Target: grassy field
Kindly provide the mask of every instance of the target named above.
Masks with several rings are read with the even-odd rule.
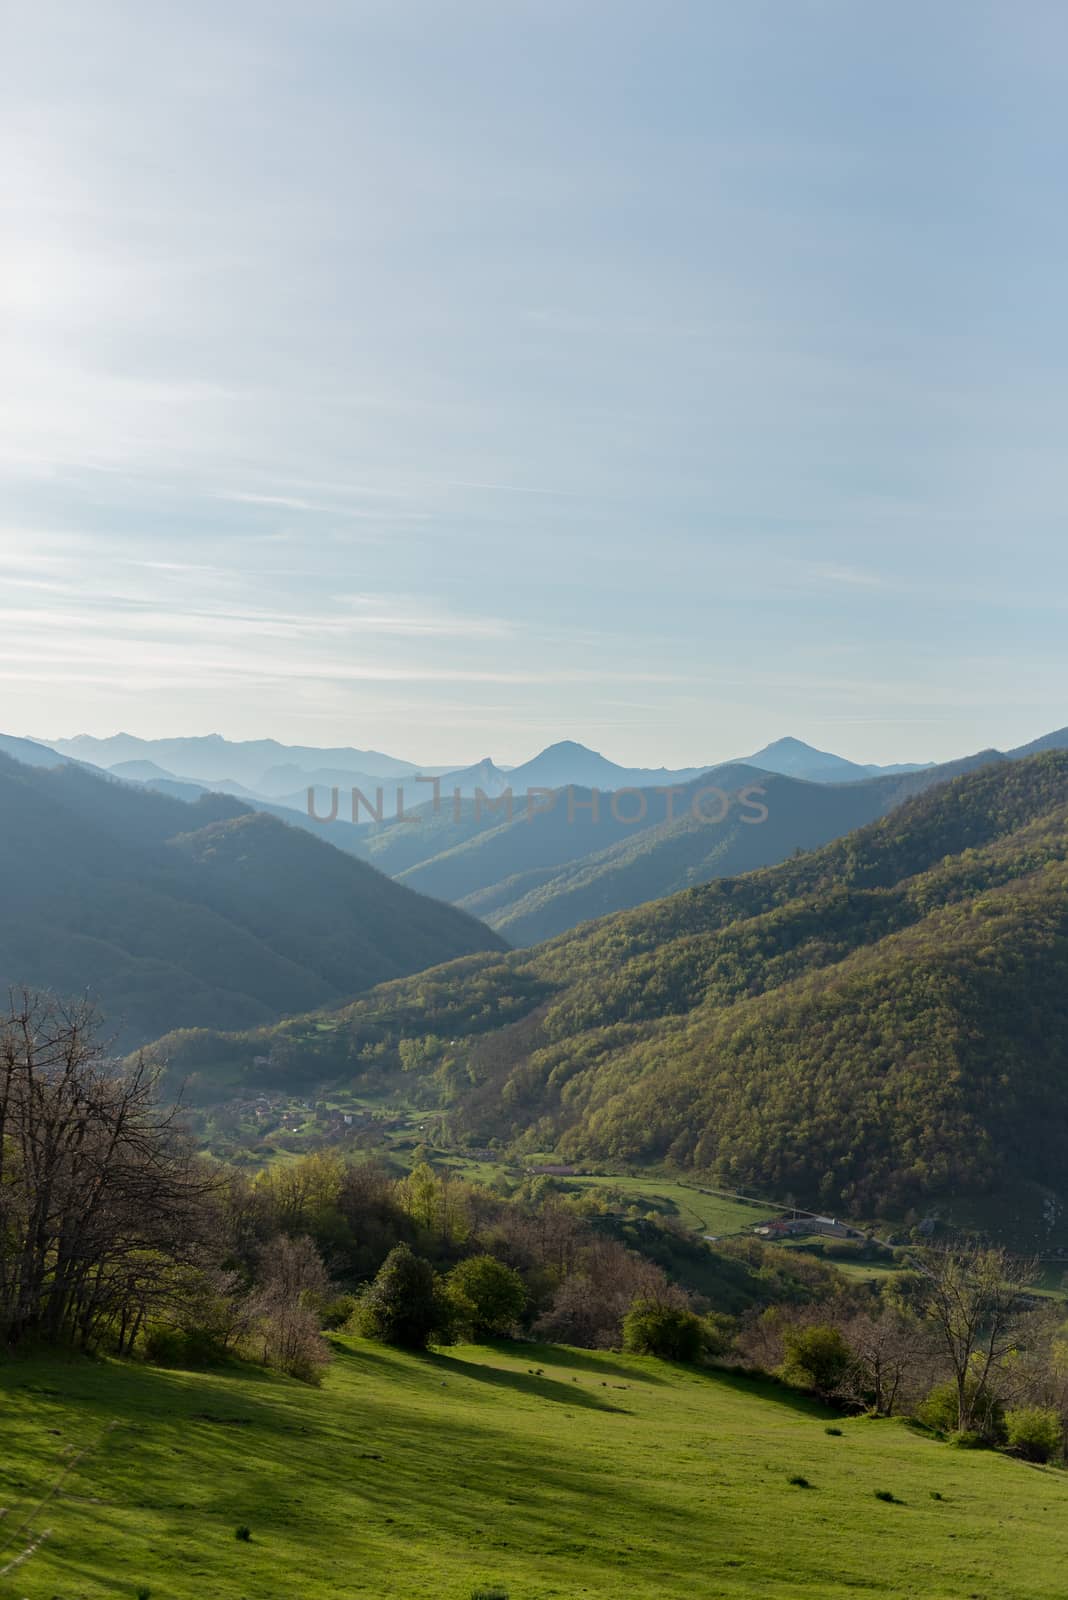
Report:
[[[746,1232],[777,1213],[772,1208],[759,1206],[724,1195],[713,1194],[666,1178],[583,1176],[565,1181],[584,1187],[604,1188],[618,1192],[635,1203],[676,1216],[695,1231],[722,1236]]]
[[[775,1208],[744,1201],[725,1194],[712,1193],[667,1177],[600,1174],[578,1174],[560,1179],[563,1188],[602,1190],[643,1208],[677,1218],[688,1227],[700,1233],[724,1236],[747,1232],[777,1213]],[[462,1158],[446,1153],[441,1156],[442,1162],[469,1179],[489,1184],[502,1173],[514,1181],[523,1175],[526,1167],[513,1163],[493,1163]]]
[[[1068,1475],[938,1443],[895,1423],[833,1419],[797,1396],[740,1379],[676,1370],[651,1361],[532,1346],[463,1347],[422,1358],[342,1339],[322,1390],[251,1372],[188,1374],[113,1364],[32,1359],[0,1367],[3,1452],[0,1461],[0,1570],[48,1531],[28,1560],[0,1577],[0,1594],[16,1600],[108,1600],[150,1591],[152,1600],[386,1600],[468,1600],[479,1588],[498,1588],[513,1600],[693,1600],[810,1597],[1061,1597],[1068,1551]],[[252,1529],[249,1543],[234,1538],[239,1523]],[[875,1491],[889,1491],[900,1503],[880,1503]]]

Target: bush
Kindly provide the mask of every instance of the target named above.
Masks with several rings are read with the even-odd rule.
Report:
[[[794,1475],[789,1478],[788,1482],[793,1486],[806,1489],[812,1488],[809,1481],[804,1475]]]
[[[480,1255],[462,1261],[449,1272],[445,1281],[445,1292],[453,1311],[457,1325],[474,1338],[501,1337],[510,1334],[522,1316],[528,1300],[522,1278],[516,1271],[489,1255]]]
[[[486,1589],[480,1588],[471,1591],[470,1600],[509,1600],[508,1593],[502,1589],[496,1588]]]
[[[636,1299],[623,1320],[623,1348],[629,1352],[656,1356],[662,1359],[693,1363],[699,1360],[705,1348],[705,1329],[700,1317],[683,1307],[660,1304],[652,1301]]]
[[[738,1319],[722,1312],[710,1311],[703,1316],[703,1346],[704,1354],[709,1357],[720,1357],[728,1355],[733,1349],[739,1328]]]
[[[208,1366],[226,1359],[226,1352],[212,1330],[198,1327],[183,1329],[167,1325],[156,1325],[148,1329],[142,1337],[141,1348],[145,1360],[151,1364],[165,1367],[192,1368]]]
[[[357,1306],[356,1296],[343,1294],[327,1301],[321,1311],[321,1321],[324,1329],[331,1331],[344,1327],[350,1320]]]
[[[886,1503],[895,1504],[902,1504],[892,1492],[885,1490],[878,1490],[874,1492],[874,1497],[878,1500]]]
[[[1006,1437],[1009,1448],[1026,1460],[1046,1463],[1061,1453],[1063,1446],[1063,1430],[1058,1412],[1049,1408],[1034,1406],[1009,1410],[1005,1416]]]
[[[235,1529],[235,1539],[242,1542],[247,1542],[251,1541],[251,1529],[246,1525],[238,1525]]]
[[[332,1358],[329,1347],[321,1337],[319,1319],[315,1312],[296,1301],[283,1300],[270,1307],[262,1325],[263,1353],[267,1364],[296,1379],[317,1386],[322,1382],[323,1370]]]
[[[954,1381],[937,1384],[917,1409],[917,1419],[935,1431],[953,1437],[953,1442],[962,1448],[977,1447],[1000,1442],[1004,1437],[1004,1418],[1000,1403],[992,1396],[985,1396],[975,1415],[973,1428],[962,1434],[958,1428],[959,1412],[958,1392]],[[966,1435],[975,1435],[974,1443]]]
[[[433,1337],[446,1337],[450,1322],[449,1309],[438,1288],[430,1262],[415,1255],[407,1245],[401,1244],[392,1249],[375,1278],[360,1296],[353,1318],[355,1329],[367,1337],[408,1349],[424,1349]]]
[[[829,1426],[823,1429],[828,1436],[837,1437],[843,1437],[843,1430],[837,1427]]]
[[[785,1357],[780,1374],[789,1382],[812,1390],[825,1397],[833,1395],[841,1388],[853,1362],[853,1355],[841,1332],[833,1326],[818,1324],[805,1327],[787,1327],[783,1334]]]
[[[154,1365],[170,1367],[179,1367],[184,1365],[184,1336],[178,1328],[161,1326],[149,1329],[143,1336],[142,1349],[146,1361]]]

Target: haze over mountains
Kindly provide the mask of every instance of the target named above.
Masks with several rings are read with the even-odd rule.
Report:
[[[419,770],[416,763],[371,750],[360,750],[349,747],[322,748],[284,745],[272,739],[249,741],[230,741],[217,734],[181,738],[143,739],[121,733],[103,739],[83,734],[69,739],[39,740],[71,758],[106,768],[133,760],[150,760],[182,777],[208,782],[228,778],[253,785],[268,770],[289,762],[303,768],[332,766],[378,776],[399,776]]]
[[[150,761],[172,778],[198,781],[223,791],[240,785],[243,792],[290,803],[299,795],[303,804],[307,787],[367,787],[371,800],[379,783],[392,798],[396,785],[419,774],[441,777],[443,790],[473,795],[476,786],[498,793],[508,783],[517,791],[533,787],[560,788],[570,784],[605,790],[688,782],[714,765],[721,767],[732,763],[707,761],[682,769],[625,767],[573,740],[555,742],[527,761],[510,769],[496,764],[490,755],[473,764],[423,764],[375,751],[344,747],[286,746],[273,740],[229,741],[218,735],[173,739],[142,739],[121,733],[104,739],[83,735],[68,739],[38,741],[70,757],[111,771]],[[883,767],[861,765],[787,737],[735,762],[812,781],[857,781],[884,772],[914,770],[911,766]],[[412,804],[419,791],[412,788],[407,800]]]
[[[213,736],[183,740],[138,740],[119,734],[112,739],[59,741],[64,759],[109,758],[121,750],[141,752],[111,765],[112,775],[188,802],[209,791],[221,791],[361,857],[410,888],[449,902],[483,920],[514,944],[536,943],[589,920],[705,882],[776,863],[798,851],[816,848],[887,813],[915,793],[972,768],[1009,759],[1020,752],[987,751],[944,765],[868,767],[786,737],[748,758],[711,768],[629,769],[573,741],[560,741],[508,772],[487,758],[474,766],[418,775],[397,758],[354,748],[288,747],[269,740],[238,744]],[[193,779],[162,764],[176,756],[206,773],[225,766],[249,779]],[[1068,729],[1036,739],[1025,751],[1068,747]],[[41,760],[45,745],[23,742],[23,758]],[[307,779],[315,791],[310,815],[307,785],[290,790],[288,785]]]
[[[115,780],[70,761],[48,768],[0,755],[0,874],[5,912],[0,921],[0,992],[21,984],[70,996],[90,990],[126,1048],[171,1027],[243,1026],[353,994],[385,978],[413,972],[468,952],[502,947],[497,935],[460,911],[421,897],[332,846],[227,796],[206,793],[189,802]]]

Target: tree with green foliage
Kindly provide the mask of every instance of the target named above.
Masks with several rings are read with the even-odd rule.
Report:
[[[966,1385],[968,1427],[962,1429],[960,1425],[961,1407],[956,1382],[951,1379],[937,1383],[916,1409],[917,1419],[926,1426],[946,1435],[954,1436],[957,1443],[994,1446],[1003,1443],[1005,1438],[1005,1415],[1000,1401],[989,1388],[979,1391],[974,1375],[969,1375]]]
[[[448,1274],[445,1281],[445,1292],[453,1309],[456,1325],[475,1339],[508,1336],[521,1319],[527,1304],[526,1288],[518,1272],[487,1253],[469,1258],[457,1264]]]
[[[1034,1462],[1047,1462],[1062,1454],[1064,1442],[1063,1429],[1060,1417],[1052,1408],[1037,1406],[1026,1406],[1008,1410],[1005,1415],[1006,1440],[1009,1448],[1025,1459]]]
[[[623,1320],[623,1346],[628,1352],[651,1355],[667,1360],[696,1363],[704,1351],[705,1329],[699,1316],[682,1304],[636,1298]]]
[[[790,1327],[784,1330],[783,1341],[785,1358],[780,1372],[787,1381],[812,1390],[827,1399],[840,1392],[855,1361],[854,1354],[841,1331],[836,1327],[826,1324]]]
[[[357,1331],[372,1339],[410,1349],[424,1349],[433,1338],[446,1336],[448,1325],[447,1311],[430,1263],[414,1254],[406,1244],[398,1244],[389,1254],[373,1281],[361,1295],[353,1318]]]

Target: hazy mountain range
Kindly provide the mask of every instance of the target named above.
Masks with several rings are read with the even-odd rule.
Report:
[[[475,763],[422,764],[375,751],[344,747],[287,746],[272,740],[233,742],[216,735],[175,739],[142,739],[121,733],[104,739],[83,735],[70,739],[36,741],[74,759],[134,777],[131,763],[149,763],[168,779],[194,781],[222,792],[233,792],[289,804],[306,804],[306,788],[364,787],[373,803],[375,791],[381,784],[392,808],[396,786],[408,779],[408,805],[419,804],[415,775],[440,777],[443,793],[457,787],[472,797],[477,786],[487,793],[498,793],[510,784],[517,793],[531,787],[561,788],[570,784],[604,791],[690,781],[702,772],[728,762],[700,762],[682,769],[625,767],[573,740],[558,741],[515,768],[499,765],[488,756]],[[783,738],[751,755],[737,758],[739,763],[812,781],[858,781],[885,771],[915,770],[911,766],[883,768],[861,765],[813,748],[794,738]]]
[[[350,762],[351,768],[312,766],[302,776],[330,781],[315,786],[315,815],[309,815],[306,787],[270,800],[237,779],[211,783],[175,773],[146,753],[113,764],[112,775],[188,802],[211,790],[226,793],[368,861],[408,887],[468,910],[515,944],[535,943],[587,921],[709,880],[777,863],[885,815],[911,796],[963,771],[1041,749],[1068,747],[1068,730],[1059,730],[1013,752],[986,751],[940,766],[865,767],[792,738],[778,740],[747,759],[709,768],[629,769],[571,741],[558,742],[509,772],[489,761],[439,774],[436,804],[431,783],[356,771],[355,762],[403,763],[371,751],[282,746],[270,740],[236,745],[215,736],[192,740],[72,739],[55,758],[43,744],[9,740],[10,753],[23,760],[73,759],[73,750],[110,757],[122,743],[163,756],[192,751],[194,763],[234,762],[260,785],[285,787],[302,769],[282,757]],[[353,785],[362,791],[359,826],[351,822]],[[748,805],[739,796],[759,788]],[[381,810],[382,821],[371,820],[370,808]],[[701,792],[719,788],[726,800]],[[330,816],[336,789],[337,817]]]
[[[192,803],[107,777],[71,760],[51,768],[13,759],[9,750],[22,742],[5,741],[9,753],[0,752],[0,993],[20,984],[68,995],[90,991],[127,1047],[172,1027],[243,1026],[356,993],[370,985],[473,951],[502,948],[502,941],[483,924],[457,910],[407,890],[360,860],[225,795],[201,794]]]

